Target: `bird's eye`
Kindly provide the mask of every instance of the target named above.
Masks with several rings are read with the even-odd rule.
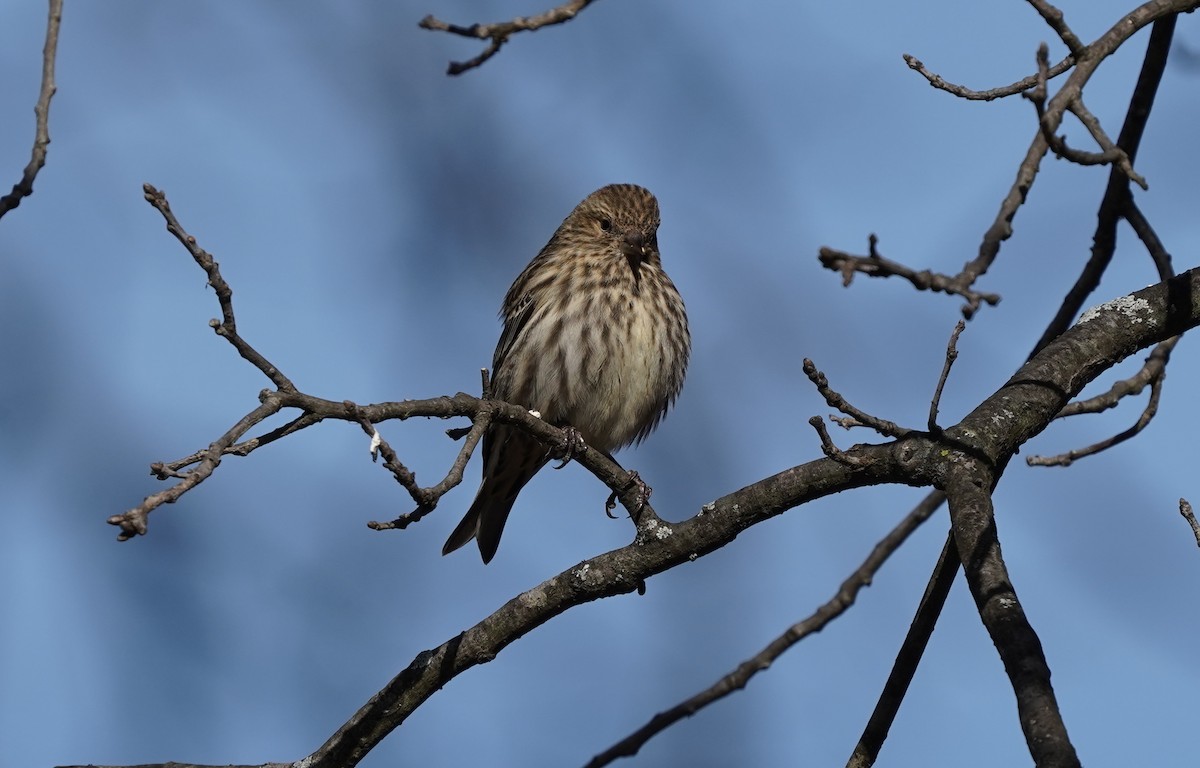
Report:
[[[613,224],[612,220],[608,218],[604,218],[599,221],[600,227],[603,231],[607,232],[612,230]]]

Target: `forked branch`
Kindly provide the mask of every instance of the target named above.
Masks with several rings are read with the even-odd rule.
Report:
[[[561,5],[531,17],[518,17],[509,21],[486,24],[479,23],[463,26],[447,23],[428,14],[418,25],[423,29],[445,32],[464,37],[489,41],[489,45],[478,55],[466,61],[449,63],[447,74],[458,75],[480,66],[497,53],[513,34],[526,31],[535,31],[545,27],[569,21],[595,0],[571,0]]]

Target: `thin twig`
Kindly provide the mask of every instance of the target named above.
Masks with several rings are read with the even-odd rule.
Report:
[[[1104,158],[1105,162],[1112,164],[1131,180],[1144,190],[1148,190],[1148,184],[1144,178],[1133,169],[1131,159],[1125,151],[1112,142],[1103,128],[1098,118],[1088,110],[1081,96],[1072,101],[1068,108],[1087,128],[1103,151],[1097,156]]]
[[[901,427],[892,422],[872,416],[858,409],[849,403],[842,395],[831,388],[826,376],[816,368],[812,360],[804,358],[802,366],[804,372],[817,389],[829,406],[851,417],[864,426],[868,426],[885,436],[896,437],[902,437],[910,434],[912,430]]]
[[[491,423],[490,411],[485,410],[480,413],[466,433],[467,438],[446,476],[438,484],[426,489],[417,488],[416,492],[410,491],[418,505],[416,509],[387,522],[371,521],[366,525],[373,530],[401,530],[418,521],[434,509],[442,496],[462,482],[467,464],[477,445]]]
[[[1133,198],[1130,196],[1126,198],[1122,214],[1146,249],[1152,260],[1161,279],[1167,279],[1175,274],[1171,256]]]
[[[461,393],[454,396],[363,405],[319,398],[297,391],[286,392],[266,390],[262,394],[263,404],[245,416],[206,451],[194,469],[182,474],[166,470],[180,463],[154,465],[160,478],[180,478],[181,482],[167,490],[147,497],[141,505],[123,514],[110,517],[108,523],[122,527],[121,541],[145,532],[148,514],[163,504],[172,503],[209,476],[241,435],[281,409],[298,409],[304,415],[293,424],[305,426],[325,420],[347,421],[363,425],[364,420],[372,425],[395,419],[403,420],[416,417],[444,418],[463,417],[481,421],[485,418],[519,427],[547,445],[554,447],[566,445],[570,439],[564,429],[547,423],[520,406],[494,400],[485,400]],[[604,452],[580,444],[572,457],[613,491],[641,531],[662,521],[643,496],[629,481],[629,472]],[[444,479],[432,487],[420,488],[411,480],[419,504],[436,506],[437,499],[459,484],[469,456],[468,445],[464,446]],[[402,465],[389,447],[383,453],[386,463],[394,461],[396,466],[387,466],[395,474]],[[378,523],[371,527],[384,530],[405,526]]]
[[[1111,261],[1116,245],[1117,221],[1124,217],[1139,237],[1155,265],[1161,280],[1166,280],[1174,275],[1171,256],[1137,205],[1129,189],[1129,175],[1114,166],[1110,173],[1106,194],[1099,207],[1098,220],[1091,259],[1051,326],[1067,321],[1077,313],[1081,298],[1098,286],[1100,275]],[[1115,382],[1106,393],[1067,405],[1056,418],[1103,411],[1116,406],[1123,398],[1139,394],[1147,386],[1151,386],[1151,396],[1135,424],[1118,434],[1085,447],[1049,457],[1032,455],[1025,460],[1029,466],[1068,466],[1077,459],[1092,455],[1124,442],[1143,431],[1157,413],[1167,362],[1180,337],[1174,337],[1157,345],[1134,376]],[[1135,156],[1165,67],[1176,20],[1174,15],[1155,22],[1137,84],[1134,89],[1117,144],[1130,160]],[[1043,337],[1043,342],[1047,341],[1051,332],[1049,327]]]
[[[184,494],[209,477],[220,463],[225,450],[247,431],[279,411],[282,405],[278,397],[273,394],[253,410],[244,416],[212,444],[196,467],[183,475],[171,475],[182,479],[169,488],[146,497],[139,505],[121,514],[110,516],[106,522],[121,529],[117,540],[126,541],[137,535],[144,535],[147,531],[149,514],[164,504],[174,503]]]
[[[938,410],[944,387],[951,369],[958,354],[956,346],[960,336],[965,329],[966,325],[964,320],[959,320],[956,324],[948,343],[943,367],[932,399],[927,423],[929,431],[934,434],[939,434],[941,430],[937,423]]]
[[[1036,455],[1028,457],[1026,461],[1029,466],[1053,466],[1068,467],[1077,459],[1094,455],[1126,441],[1140,433],[1156,415],[1161,396],[1162,378],[1155,380],[1151,386],[1151,395],[1142,413],[1134,424],[1122,432],[1087,446],[1050,457]]]
[[[561,5],[531,17],[518,17],[510,21],[487,24],[475,24],[464,26],[447,23],[429,15],[418,22],[422,29],[445,32],[464,37],[490,41],[488,47],[478,55],[464,62],[451,62],[446,73],[450,75],[458,75],[480,66],[497,53],[515,32],[532,31],[571,20],[595,0],[571,0]]]
[[[1110,140],[1097,119],[1083,104],[1081,93],[1076,92],[1065,104],[1065,109],[1078,117],[1102,148],[1102,152],[1089,152],[1068,146],[1065,136],[1056,134],[1055,129],[1061,123],[1062,112],[1047,112],[1048,47],[1043,42],[1037,51],[1038,77],[1038,86],[1024,96],[1035,106],[1039,126],[1047,143],[1057,156],[1082,166],[1109,165],[1118,168],[1143,189],[1149,188],[1145,179],[1135,172],[1127,154]]]
[[[247,456],[254,451],[283,437],[300,431],[321,421],[321,417],[310,414],[303,414],[284,425],[254,438],[230,446],[223,451],[223,455]],[[170,477],[182,477],[186,475],[178,471],[201,461],[208,453],[208,449],[205,449],[171,462],[156,462],[151,465],[151,474],[162,481]]]
[[[1132,377],[1117,382],[1105,393],[1086,400],[1074,402],[1065,407],[1056,418],[1088,413],[1098,413],[1113,407],[1124,397],[1139,394],[1146,386],[1150,386],[1150,396],[1146,405],[1134,424],[1122,432],[1088,446],[1049,457],[1033,455],[1026,459],[1028,466],[1069,466],[1077,459],[1094,455],[1126,441],[1143,431],[1156,415],[1160,402],[1166,367],[1173,349],[1181,337],[1177,335],[1157,345],[1148,357],[1142,368]]]
[[[1147,386],[1151,386],[1165,378],[1165,370],[1171,354],[1180,337],[1176,336],[1156,346],[1147,357],[1142,367],[1132,376],[1115,382],[1108,391],[1087,399],[1069,403],[1055,418],[1060,419],[1083,414],[1096,414],[1115,407],[1126,397],[1139,395]]]
[[[1009,85],[980,91],[971,89],[946,81],[940,76],[928,70],[922,61],[911,55],[904,53],[903,58],[909,68],[919,73],[936,89],[945,91],[955,96],[969,100],[989,101],[1021,94],[1036,85],[1038,77],[1036,73]],[[1068,56],[1050,68],[1050,77],[1056,77],[1071,68],[1075,62],[1074,57]]]
[[[384,460],[383,466],[390,471],[395,479],[410,495],[417,504],[419,509],[430,508],[436,505],[436,501],[431,505],[416,480],[415,474],[404,465],[392,447],[381,435],[374,424],[360,413],[357,405],[347,400],[346,405],[357,417],[355,419],[366,434],[372,438],[371,449],[373,461],[380,454]]]
[[[1057,33],[1072,55],[1077,57],[1085,52],[1085,46],[1068,26],[1065,21],[1062,11],[1044,0],[1028,0],[1051,28]]]
[[[62,0],[49,0],[48,20],[43,51],[41,86],[35,108],[35,137],[30,161],[25,168],[21,179],[13,187],[10,193],[0,198],[0,217],[19,206],[22,199],[32,195],[34,182],[39,172],[45,165],[50,139],[48,128],[48,119],[51,100],[56,92],[55,73],[56,53],[62,14]]]
[[[849,467],[860,466],[864,463],[862,459],[842,451],[834,444],[822,419],[818,416],[812,416],[808,422],[818,434],[823,452],[826,456]]]
[[[867,768],[874,764],[893,723],[925,651],[961,564],[952,530],[948,536],[907,633],[873,711],[847,764],[847,768]],[[936,511],[945,500],[945,494],[935,490],[922,500],[921,505]]]
[[[1066,82],[1046,106],[1046,131],[1039,127],[1018,169],[1017,176],[1001,204],[994,222],[985,233],[976,258],[965,264],[956,281],[956,285],[969,287],[988,270],[998,256],[1002,243],[1012,235],[1012,222],[1036,180],[1041,160],[1050,147],[1044,133],[1054,134],[1068,105],[1082,90],[1102,61],[1124,44],[1126,40],[1143,27],[1182,12],[1193,10],[1200,3],[1162,0],[1151,0],[1122,17],[1113,27],[1087,46],[1089,55],[1077,61]],[[1050,77],[1050,71],[1038,74],[1038,80],[1043,83]],[[1125,144],[1118,142],[1132,161],[1133,156]]]
[[[209,253],[199,246],[195,238],[186,232],[175,217],[164,193],[149,184],[143,184],[144,197],[165,219],[168,231],[180,241],[208,276],[208,283],[215,291],[222,313],[222,321],[211,320],[210,325],[218,335],[230,342],[242,357],[252,364],[271,380],[280,391],[295,391],[294,383],[238,334],[232,301],[232,290],[220,274],[219,265]]]
[[[854,255],[828,247],[820,247],[819,260],[823,267],[842,274],[843,286],[850,286],[855,273],[861,273],[871,277],[886,277],[895,276],[907,279],[917,290],[926,290],[960,296],[968,301],[962,312],[969,319],[984,303],[995,306],[1001,298],[998,294],[975,291],[957,278],[925,270],[917,271],[909,267],[881,256],[877,250],[878,238],[872,233],[869,237],[869,251],[867,256]]]

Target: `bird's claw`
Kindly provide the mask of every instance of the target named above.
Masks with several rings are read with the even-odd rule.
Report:
[[[561,461],[554,469],[560,469],[564,467],[586,447],[580,432],[569,424],[561,428],[564,433],[562,444],[556,450],[553,457]]]
[[[627,473],[626,481],[621,489],[621,493],[627,490],[632,486],[636,486],[636,500],[631,511],[631,519],[637,523],[642,512],[646,506],[653,491],[651,487],[642,480],[637,472],[632,470]],[[611,519],[617,519],[611,512],[616,508],[619,492],[614,490],[608,498],[605,505],[605,513]]]

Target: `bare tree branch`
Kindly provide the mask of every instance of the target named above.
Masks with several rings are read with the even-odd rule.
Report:
[[[490,412],[485,412],[476,418],[467,433],[465,442],[445,478],[435,485],[427,489],[415,488],[415,476],[412,480],[413,489],[406,485],[418,505],[417,509],[388,522],[369,522],[367,526],[375,530],[403,529],[419,520],[434,509],[442,496],[462,482],[467,463],[492,420]],[[385,467],[392,468],[400,463],[390,445],[383,441],[381,447],[385,461]]]
[[[1066,104],[1066,110],[1076,115],[1089,131],[1103,150],[1097,153],[1080,150],[1068,146],[1065,136],[1056,135],[1047,117],[1046,108],[1047,88],[1046,83],[1049,69],[1047,44],[1041,43],[1037,53],[1038,74],[1038,86],[1024,96],[1034,105],[1045,140],[1058,157],[1082,166],[1101,165],[1111,165],[1118,168],[1134,182],[1144,189],[1149,189],[1145,179],[1134,171],[1129,157],[1121,148],[1113,144],[1094,115],[1083,104],[1081,93],[1077,93],[1073,99]],[[1061,114],[1057,119],[1061,122]]]
[[[912,431],[887,420],[875,417],[851,405],[842,395],[831,388],[824,373],[817,369],[812,360],[805,358],[802,365],[805,373],[829,406],[838,410],[854,419],[858,425],[867,426],[885,436],[894,437],[901,437]]]
[[[1124,431],[1082,448],[1072,450],[1053,456],[1043,456],[1035,455],[1027,458],[1027,466],[1053,466],[1068,467],[1077,459],[1094,455],[1126,441],[1140,433],[1156,415],[1161,396],[1161,379],[1156,379],[1152,386],[1150,399],[1135,423]]]
[[[943,368],[936,386],[931,402],[927,425],[929,432],[937,434],[941,431],[937,423],[937,418],[941,397],[951,369],[957,357],[957,343],[966,326],[965,321],[959,319],[948,342]]]
[[[222,454],[244,457],[261,447],[320,422],[321,418],[310,414],[305,414],[296,418],[284,425],[255,438],[234,444],[223,450]],[[178,471],[199,462],[208,454],[207,449],[171,462],[156,462],[151,465],[151,474],[160,480],[185,477],[187,475]]]
[[[497,53],[514,33],[537,30],[547,26],[564,23],[570,20],[595,0],[571,0],[561,5],[531,17],[518,17],[510,21],[487,24],[473,24],[465,27],[448,23],[429,15],[418,23],[422,29],[445,32],[464,37],[490,41],[488,47],[476,57],[463,62],[451,62],[446,73],[450,75],[458,75],[480,66]]]
[[[118,540],[125,541],[136,535],[144,535],[147,531],[149,513],[163,505],[174,503],[184,494],[208,478],[220,463],[223,455],[243,434],[280,410],[281,400],[273,396],[267,398],[256,408],[247,414],[209,446],[208,450],[203,452],[203,457],[195,468],[182,475],[180,481],[169,488],[146,497],[139,505],[119,515],[110,516],[106,522],[119,528]]]
[[[1009,672],[1019,701],[1022,721],[1033,755],[1065,755],[1051,692],[1045,685],[1031,629],[1016,626],[1021,616],[1000,561],[987,493],[973,486],[979,471],[996,478],[1020,446],[1044,428],[1069,400],[1098,375],[1131,353],[1200,324],[1200,272],[1198,268],[1109,304],[1050,344],[964,419],[937,438],[917,432],[881,445],[859,445],[845,451],[855,459],[853,466],[826,458],[788,469],[705,505],[694,517],[674,525],[643,514],[634,543],[580,563],[510,601],[474,627],[415,658],[411,664],[366,703],[326,744],[302,761],[306,768],[350,768],[446,683],[473,666],[491,661],[503,648],[569,608],[604,597],[637,591],[649,577],[723,547],[747,528],[801,504],[839,491],[884,483],[916,485],[948,484],[957,541],[976,601]],[[483,401],[463,395],[438,399],[450,415],[486,405],[495,408],[494,418],[521,421],[523,409],[494,401]],[[276,393],[283,404],[313,412],[345,406],[298,393]],[[359,407],[371,422],[398,416],[407,403]],[[549,443],[561,432],[537,420],[529,431]],[[588,448],[579,459],[589,469],[603,466]],[[608,480],[618,483],[627,476],[614,465]],[[1053,765],[1071,762],[1051,760],[1039,764]]]
[[[1000,655],[1017,699],[1019,720],[1035,764],[1041,768],[1072,768],[1081,764],[1069,738],[1050,681],[1050,671],[1039,640],[1021,606],[1003,560],[997,536],[989,488],[993,485],[989,466],[974,457],[963,456],[951,471],[945,489],[953,523],[953,532],[966,577],[981,617]]]
[[[1152,260],[1161,280],[1174,275],[1174,270],[1171,256],[1142,212],[1134,199],[1130,196],[1126,199],[1122,214],[1146,249]]]
[[[217,261],[187,233],[174,215],[164,193],[146,183],[145,198],[166,220],[168,231],[179,240],[205,272],[217,296],[224,320],[209,322],[217,333],[231,343],[241,356],[270,378],[279,389],[259,392],[260,403],[206,449],[171,463],[155,462],[150,469],[158,479],[179,479],[174,486],[146,497],[138,506],[107,519],[110,524],[120,528],[119,541],[146,534],[149,514],[162,505],[172,503],[211,476],[225,454],[246,455],[262,445],[329,419],[357,422],[372,438],[372,453],[379,449],[385,459],[384,465],[416,501],[417,509],[386,523],[372,521],[367,525],[376,530],[402,529],[422,518],[436,507],[439,499],[462,480],[464,469],[487,424],[494,420],[513,424],[528,431],[560,454],[577,460],[611,488],[613,500],[619,499],[641,530],[660,521],[648,503],[648,487],[604,453],[581,445],[573,431],[549,425],[523,408],[498,401],[479,399],[460,393],[454,397],[360,406],[350,401],[337,402],[301,394],[286,375],[241,337],[237,330],[230,285],[222,278]],[[374,425],[385,420],[418,417],[466,416],[474,420],[465,444],[444,478],[434,485],[423,489],[387,443],[379,435]],[[303,412],[286,425],[259,438],[237,443],[244,434],[285,408],[297,408]],[[486,392],[488,381],[484,371],[483,384]],[[191,471],[178,471],[193,464]]]
[[[149,184],[143,184],[144,198],[165,218],[168,231],[181,242],[208,277],[208,283],[216,293],[222,313],[222,321],[211,320],[210,325],[218,335],[230,342],[242,357],[259,369],[281,391],[295,391],[295,385],[261,354],[242,339],[237,330],[232,301],[232,290],[220,274],[219,265],[209,253],[199,246],[195,238],[184,230],[173,213],[164,193]]]
[[[1091,256],[1076,282],[1069,291],[1057,313],[1035,346],[1031,356],[1070,326],[1098,285],[1116,250],[1118,224],[1121,218],[1130,216],[1132,197],[1128,176],[1114,167],[1110,171],[1105,194],[1099,206]],[[1136,157],[1166,65],[1177,17],[1169,15],[1154,22],[1141,70],[1131,98],[1117,142],[1132,162]],[[1160,264],[1160,277],[1170,273]],[[1155,254],[1156,262],[1165,260]],[[1169,270],[1169,258],[1165,267]]]
[[[1110,173],[1108,189],[1101,205],[1093,258],[1031,354],[1031,358],[1069,327],[1086,298],[1096,286],[1115,249],[1116,222],[1121,215],[1127,215],[1154,258],[1163,280],[1170,276],[1170,259],[1147,224],[1143,225],[1129,190],[1129,176],[1114,166]],[[872,765],[898,709],[940,611],[940,601],[930,607],[924,599],[880,699],[848,764],[860,768]],[[1165,67],[1176,17],[1168,15],[1155,21],[1139,80],[1131,98],[1127,116],[1117,143],[1132,163]],[[1013,215],[1023,200],[1036,174],[1037,164],[1045,150],[1043,137],[1036,135],[1016,180],[981,248],[981,257],[998,251],[1000,242],[1008,236]],[[947,591],[957,569],[957,563],[942,556],[929,584],[941,583]],[[1058,74],[1073,60],[1069,57],[1048,71],[1044,70],[1020,84],[1023,90]],[[978,94],[958,93],[966,98],[999,98],[1007,93]]]
[[[1189,524],[1196,539],[1197,545],[1200,546],[1200,521],[1198,521],[1193,511],[1192,505],[1184,498],[1180,498],[1179,503],[1179,509],[1180,513]]]
[[[999,303],[1001,297],[997,294],[974,291],[955,277],[934,273],[928,270],[917,271],[897,262],[882,257],[877,250],[878,238],[872,233],[868,239],[869,251],[867,256],[858,256],[823,246],[819,251],[819,261],[828,269],[842,273],[843,285],[849,287],[855,273],[862,273],[872,277],[884,277],[897,276],[906,279],[918,290],[940,291],[950,295],[959,295],[968,301],[963,310],[964,317],[970,318],[984,302],[993,306]]]
[[[34,182],[40,170],[45,165],[49,143],[48,120],[51,99],[56,92],[55,73],[56,53],[62,14],[62,0],[49,0],[49,12],[43,54],[42,76],[39,97],[35,106],[35,138],[30,161],[24,169],[21,180],[14,185],[10,193],[0,198],[0,219],[9,211],[18,207],[23,198],[32,195]]]
[[[1148,385],[1151,389],[1150,398],[1139,417],[1133,425],[1120,433],[1085,447],[1049,457],[1034,455],[1027,457],[1026,462],[1028,466],[1070,466],[1075,460],[1095,454],[1124,442],[1140,433],[1147,426],[1157,413],[1167,364],[1172,351],[1181,337],[1176,336],[1155,346],[1143,366],[1134,376],[1116,382],[1107,392],[1089,399],[1068,404],[1056,418],[1100,412],[1116,406],[1123,398],[1139,394]]]
[[[890,532],[876,544],[867,558],[840,586],[836,594],[808,617],[792,626],[756,654],[706,689],[669,709],[657,714],[641,728],[594,757],[586,768],[598,768],[610,764],[619,758],[633,756],[653,737],[680,720],[690,717],[709,705],[745,687],[757,673],[765,670],[784,653],[806,637],[820,631],[851,607],[862,589],[871,585],[875,575],[887,560],[907,539],[940,506],[940,502],[935,504],[924,503],[916,507]]]
[[[953,282],[956,287],[967,288],[986,272],[997,257],[1003,242],[1012,236],[1012,220],[1026,199],[1039,171],[1041,160],[1049,148],[1045,132],[1052,134],[1057,130],[1067,106],[1075,100],[1102,61],[1118,49],[1128,38],[1147,25],[1200,6],[1196,0],[1151,0],[1127,14],[1104,34],[1086,47],[1086,55],[1077,59],[1066,82],[1046,106],[1044,121],[1039,121],[1039,127],[1018,169],[1016,179],[1003,200],[994,222],[985,233],[976,258],[966,264]]]
[[[1027,0],[1058,35],[1073,56],[1078,56],[1084,53],[1084,45],[1066,23],[1062,11],[1044,0]]]
[[[517,406],[464,395],[365,406],[321,399],[303,393],[237,335],[230,293],[210,256],[179,226],[161,194],[147,186],[147,198],[164,215],[169,229],[208,273],[222,308],[223,320],[212,325],[278,387],[261,393],[259,404],[205,451],[169,465],[157,464],[161,476],[181,481],[163,494],[174,494],[110,519],[125,534],[144,533],[147,513],[161,504],[172,501],[211,474],[225,454],[252,451],[273,435],[290,434],[327,418],[356,422],[369,436],[395,478],[417,501],[417,510],[392,522],[413,523],[435,505],[438,496],[461,481],[464,462],[487,419],[513,424],[578,460],[620,496],[637,525],[637,536],[630,545],[585,561],[510,601],[471,629],[420,655],[312,754],[290,765],[299,768],[350,768],[446,683],[469,668],[492,660],[504,647],[567,609],[599,598],[643,590],[648,577],[721,548],[748,527],[823,495],[888,482],[943,489],[950,501],[953,537],[944,553],[958,553],[982,619],[997,648],[1018,701],[1018,715],[1036,764],[1073,766],[1079,764],[1050,685],[1049,669],[1036,634],[1023,612],[1001,556],[990,495],[1018,448],[1045,428],[1089,382],[1137,349],[1166,344],[1200,322],[1200,270],[1194,270],[1100,307],[1070,328],[1047,338],[1014,377],[955,426],[935,430],[938,394],[931,405],[928,433],[901,427],[850,407],[807,359],[805,372],[834,408],[894,439],[884,444],[836,448],[819,418],[815,424],[828,457],[781,472],[708,504],[686,522],[667,525],[648,508],[626,471],[586,445],[576,452],[570,433],[543,422]],[[1011,233],[1011,225],[1068,110],[1089,125],[1080,92],[1100,62],[1141,27],[1200,4],[1157,0],[1139,7],[1091,45],[1081,46],[1055,7],[1039,0],[1029,0],[1072,51],[1071,74],[1055,96],[1038,105],[1041,125],[977,257],[950,281],[948,292],[967,296]],[[378,432],[377,423],[416,415],[470,417],[466,443],[442,482],[425,490]],[[454,28],[429,17],[430,28],[491,41],[491,46],[465,68],[479,66],[509,38],[490,27]],[[302,414],[261,438],[238,442],[253,426],[286,407]],[[1127,196],[1133,155],[1119,139],[1115,146],[1128,162],[1124,182]],[[1154,233],[1144,218],[1131,224],[1146,243]],[[1097,121],[1089,129],[1107,155],[1105,132]],[[1051,71],[1047,61],[1036,76],[1042,91]],[[952,361],[950,342],[939,394]],[[1113,154],[1111,174],[1120,171],[1120,156]],[[916,658],[896,665],[915,669]],[[952,562],[934,572],[944,576]]]
[[[874,764],[893,723],[917,669],[958,572],[961,563],[952,530],[940,555],[883,689],[860,738],[847,762],[847,768],[868,768]],[[920,504],[936,509],[945,501],[945,493],[934,490]]]
[[[1009,85],[980,91],[969,89],[964,86],[948,82],[939,75],[928,70],[923,62],[910,54],[904,54],[903,58],[909,68],[919,73],[936,89],[945,91],[955,96],[969,100],[990,101],[1020,94],[1035,86],[1039,77],[1036,73]],[[1068,56],[1049,69],[1049,77],[1056,77],[1071,68],[1075,62],[1074,57]]]
[[[173,762],[120,766],[104,766],[91,764],[84,766],[64,766],[60,768],[304,768],[299,761],[280,763],[276,762],[248,765],[216,765]]]
[[[1134,200],[1129,187],[1130,174],[1115,165],[1110,172],[1108,187],[1099,208],[1097,228],[1093,240],[1092,256],[1079,279],[1043,337],[1043,343],[1057,324],[1068,322],[1077,313],[1083,297],[1094,290],[1115,253],[1117,224],[1122,217],[1128,221],[1153,259],[1161,280],[1174,275],[1171,257]],[[1151,397],[1135,424],[1122,432],[1088,446],[1050,457],[1030,456],[1026,461],[1029,466],[1069,466],[1074,460],[1095,454],[1126,441],[1140,433],[1156,415],[1169,358],[1180,337],[1173,337],[1156,346],[1141,369],[1133,376],[1114,383],[1107,393],[1067,405],[1057,418],[1087,413],[1098,413],[1116,406],[1123,398],[1139,394],[1146,386],[1151,386]],[[1165,68],[1175,25],[1176,15],[1155,21],[1138,81],[1133,92],[1117,145],[1130,163],[1135,155]]]
[[[822,451],[826,456],[849,467],[853,467],[862,465],[862,459],[839,449],[833,442],[823,421],[820,416],[814,416],[809,419],[809,423],[819,435]]]

